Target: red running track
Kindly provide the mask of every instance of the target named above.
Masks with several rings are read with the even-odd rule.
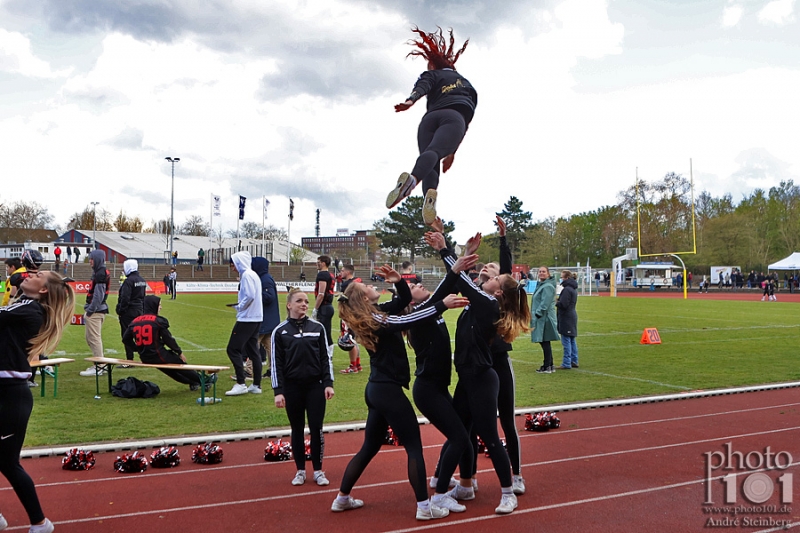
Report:
[[[771,482],[754,478],[750,495],[765,494],[767,485],[774,484],[774,493],[763,505],[781,506],[781,486],[774,481],[783,473],[793,474],[793,487],[798,487],[800,451],[800,389],[782,390],[559,413],[563,427],[546,433],[520,432],[527,493],[519,498],[519,509],[507,517],[493,514],[499,499],[499,485],[488,458],[479,459],[479,491],[466,512],[431,522],[416,522],[414,497],[406,477],[406,460],[402,448],[386,447],[370,465],[352,495],[365,501],[365,508],[334,514],[329,509],[348,459],[361,446],[362,432],[326,434],[325,469],[332,485],[292,487],[295,464],[263,462],[264,440],[224,443],[224,463],[213,466],[191,464],[191,447],[181,447],[182,466],[169,470],[148,469],[145,473],[123,475],[111,471],[116,454],[98,454],[96,469],[85,472],[62,471],[59,457],[27,459],[22,463],[35,480],[45,510],[59,533],[152,533],[250,531],[390,532],[435,530],[526,532],[690,532],[720,529],[705,527],[710,516],[721,521],[726,515],[706,514],[705,453],[725,451],[724,443],[755,461],[766,453],[788,452],[793,457],[786,471],[765,471]],[[800,522],[800,512],[793,507],[789,513],[767,512],[739,515],[740,526],[726,530],[767,531],[770,521]],[[8,531],[27,531],[23,510],[5,481],[0,488],[0,508],[10,523]],[[433,470],[442,437],[432,426],[421,427],[428,471]],[[712,497],[717,507],[722,507],[724,488],[719,478],[736,470],[713,472]],[[737,504],[753,506],[744,499],[741,484],[753,471],[746,468],[738,473]],[[741,527],[745,518],[760,525]],[[525,422],[518,416],[518,428]]]

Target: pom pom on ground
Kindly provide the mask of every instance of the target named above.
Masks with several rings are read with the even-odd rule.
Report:
[[[400,446],[401,444],[398,438],[391,427],[388,427],[384,442],[383,444],[388,445]]]
[[[266,446],[265,451],[264,460],[270,462],[286,461],[292,459],[292,449],[290,444],[279,439],[277,442],[271,441]]]
[[[144,454],[137,451],[132,454],[125,454],[117,457],[114,463],[114,470],[121,473],[138,473],[143,472],[147,469],[148,461]]]
[[[72,448],[62,460],[62,469],[67,470],[88,470],[93,468],[95,464],[95,459],[92,452],[77,448]]]
[[[170,468],[178,466],[181,461],[177,447],[171,446],[169,447],[163,447],[151,453],[150,462],[151,466],[155,468]]]
[[[559,428],[561,422],[559,418],[557,417],[555,412],[539,412],[531,414],[527,414],[525,420],[525,425],[524,429],[527,431],[533,431],[542,432],[554,429]]]
[[[193,462],[201,464],[217,464],[222,462],[223,458],[223,450],[219,445],[212,443],[200,444],[193,450],[192,457]]]

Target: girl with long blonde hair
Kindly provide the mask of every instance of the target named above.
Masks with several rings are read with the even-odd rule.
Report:
[[[339,303],[339,314],[355,335],[357,341],[367,349],[370,357],[370,377],[364,392],[368,410],[363,446],[346,467],[339,493],[332,505],[332,511],[337,512],[363,507],[364,501],[349,496],[353,487],[371,460],[379,452],[389,425],[408,454],[408,477],[414,491],[417,503],[416,519],[425,520],[447,516],[449,511],[429,502],[426,484],[426,473],[419,427],[415,412],[403,389],[410,386],[410,369],[404,341],[401,332],[419,321],[433,321],[448,308],[461,307],[467,303],[465,299],[450,295],[433,305],[406,315],[401,314],[412,299],[408,285],[394,269],[386,265],[376,270],[386,281],[394,284],[398,295],[394,300],[379,304],[380,294],[375,287],[354,282],[348,286]]]
[[[32,376],[31,361],[55,348],[59,341],[74,309],[75,298],[73,290],[58,273],[46,271],[33,274],[24,280],[20,286],[22,296],[10,306],[0,308],[0,471],[8,480],[24,507],[31,523],[30,533],[51,533],[55,526],[43,515],[33,481],[20,464],[20,454],[33,405],[33,398],[26,381]],[[9,524],[0,514],[0,530]]]

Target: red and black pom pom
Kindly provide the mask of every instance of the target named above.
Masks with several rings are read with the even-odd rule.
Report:
[[[150,462],[151,466],[155,468],[170,468],[178,466],[181,461],[177,447],[171,446],[169,447],[163,447],[151,453]]]
[[[264,457],[265,461],[272,462],[286,461],[292,459],[292,449],[290,443],[279,439],[277,442],[271,441],[266,445]]]
[[[193,462],[201,464],[217,464],[222,462],[223,458],[223,450],[219,445],[212,443],[200,444],[193,450],[192,457]]]
[[[531,431],[544,432],[553,429],[559,428],[561,423],[555,412],[539,412],[531,414],[527,414],[525,421],[525,431]]]
[[[125,454],[117,457],[114,463],[114,470],[121,473],[138,473],[146,471],[148,465],[148,461],[145,455],[137,451],[132,454]]]
[[[87,451],[77,448],[72,448],[62,460],[62,469],[67,470],[88,470],[93,468],[95,464],[95,459],[92,451]]]
[[[401,446],[400,440],[396,435],[390,425],[387,429],[387,431],[384,442],[383,444],[388,445]]]

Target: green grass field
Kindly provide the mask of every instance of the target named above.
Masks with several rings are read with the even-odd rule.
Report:
[[[796,304],[675,299],[582,297],[579,301],[579,350],[581,369],[540,375],[533,371],[541,365],[541,348],[523,337],[515,341],[512,356],[517,381],[516,402],[519,407],[597,399],[627,397],[800,379],[798,336],[800,325]],[[52,398],[52,380],[48,380],[48,395],[41,399],[38,388],[33,389],[36,404],[26,439],[26,446],[57,445],[261,429],[288,426],[285,412],[275,408],[267,380],[264,394],[228,398],[223,395],[234,382],[223,372],[217,389],[224,402],[202,408],[195,403],[197,395],[154,369],[116,370],[114,380],[131,375],[157,383],[163,392],[155,399],[118,399],[107,393],[107,377],[101,376],[102,400],[94,400],[95,379],[77,375],[88,366],[81,358],[90,356],[81,326],[69,326],[56,354],[77,359],[75,363],[61,366],[58,398]],[[236,295],[180,295],[176,301],[162,300],[163,311],[189,362],[201,364],[229,365],[225,348],[236,314],[224,305],[234,300]],[[362,420],[367,416],[362,393],[368,376],[368,357],[362,349],[364,373],[341,376],[338,371],[348,365],[348,355],[337,347],[334,356],[336,396],[327,407],[326,423]],[[124,358],[117,317],[109,316],[104,324],[103,337],[106,350],[116,350]],[[657,327],[664,343],[648,347],[638,344],[644,327]],[[457,311],[449,311],[446,317],[453,334]],[[553,343],[556,365],[561,361],[561,345]],[[109,298],[110,309],[117,303],[114,297]],[[335,331],[338,335],[338,317],[334,317]],[[412,370],[414,353],[409,350]]]

